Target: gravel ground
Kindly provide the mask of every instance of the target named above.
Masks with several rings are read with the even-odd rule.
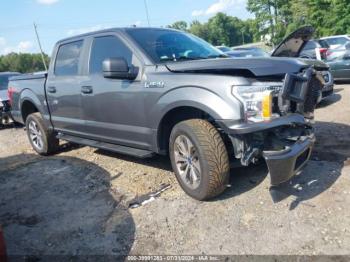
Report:
[[[179,187],[171,170],[169,160],[163,157],[141,160],[90,148],[64,144],[59,154],[46,158],[35,155],[29,144],[22,128],[9,128],[0,130],[0,222],[4,229],[9,254],[36,259],[48,255],[67,255],[71,256],[88,255],[172,255],[176,254],[241,255],[350,255],[350,125],[350,85],[337,85],[334,95],[322,102],[316,112],[316,131],[318,140],[311,160],[303,171],[286,185],[270,191],[266,165],[231,170],[231,186],[221,197],[208,202],[198,202],[188,197]],[[135,209],[128,208],[131,201],[137,197],[158,190],[164,183],[172,186],[154,201]]]

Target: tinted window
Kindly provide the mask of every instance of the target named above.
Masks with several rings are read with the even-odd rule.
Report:
[[[94,39],[91,51],[91,55],[90,59],[89,70],[91,74],[98,73],[102,73],[102,64],[105,59],[110,58],[125,58],[129,65],[131,65],[132,59],[132,53],[130,49],[119,39],[115,36],[106,36],[104,37],[99,37]]]
[[[313,41],[309,41],[305,46],[303,49],[306,50],[314,49],[318,47],[317,43]]]
[[[13,76],[16,76],[16,74],[14,74],[10,75],[0,76],[0,90],[7,90],[8,86],[9,78]]]
[[[324,40],[320,40],[318,41],[322,48],[330,48],[329,44]]]
[[[61,76],[70,75],[77,75],[78,73],[79,58],[82,49],[83,41],[78,41],[72,43],[61,45],[59,48],[56,60],[55,69],[55,75]]]
[[[325,39],[329,45],[343,45],[349,41],[349,40],[344,37],[335,37],[337,38],[333,38]]]
[[[8,77],[6,77],[0,76],[0,90],[5,90],[7,89],[8,81]]]

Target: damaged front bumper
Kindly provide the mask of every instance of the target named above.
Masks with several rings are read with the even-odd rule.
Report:
[[[285,150],[275,151],[263,151],[263,156],[265,159],[269,170],[271,183],[272,186],[275,186],[287,181],[294,176],[297,172],[301,170],[310,158],[315,141],[315,137],[312,133],[312,135],[302,137],[296,141],[294,145],[290,146],[286,146]]]
[[[240,159],[241,164],[245,166],[255,162],[259,159],[264,158],[267,164],[270,173],[271,185],[275,186],[287,181],[303,168],[309,159],[315,142],[315,137],[313,129],[302,115],[294,114],[273,120],[260,123],[244,124],[221,121],[219,123],[225,133],[227,133],[233,145],[233,154],[236,159]]]

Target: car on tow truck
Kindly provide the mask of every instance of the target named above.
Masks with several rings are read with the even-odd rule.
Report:
[[[178,182],[187,194],[198,200],[207,200],[220,194],[229,186],[230,164],[237,163],[246,166],[261,159],[266,159],[272,185],[278,185],[288,180],[306,164],[311,154],[315,139],[312,123],[313,112],[324,83],[323,74],[328,72],[328,66],[320,61],[272,57],[241,59],[231,59],[203,40],[190,34],[172,29],[156,28],[115,28],[89,33],[61,40],[55,46],[48,72],[43,74],[24,75],[11,79],[9,85],[12,114],[16,121],[25,123],[28,138],[34,150],[41,155],[54,154],[59,148],[59,139],[143,158],[151,157],[155,154],[169,155]],[[296,37],[295,41],[304,41],[311,38],[308,30],[302,30]]]

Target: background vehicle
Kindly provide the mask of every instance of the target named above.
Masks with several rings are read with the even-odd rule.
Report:
[[[350,50],[340,50],[334,51],[334,53],[333,57],[329,60],[327,62],[330,67],[331,72],[335,80],[350,80]]]
[[[225,53],[231,52],[232,50],[232,49],[226,46],[216,46],[216,48]]]
[[[283,40],[276,48],[271,55],[273,57],[298,57],[302,58],[302,54],[305,48],[308,44],[312,37],[314,33],[314,28],[310,26],[306,26],[299,29],[292,33]],[[334,86],[334,80],[332,75],[328,70],[322,71],[322,76],[324,81],[323,86],[318,98],[318,102],[327,97],[333,94]],[[313,41],[310,47],[318,46],[319,42]],[[308,57],[306,59],[311,61]],[[328,51],[325,53],[330,54]],[[317,63],[315,59],[315,63]]]
[[[230,57],[235,58],[240,58],[259,57],[268,57],[269,55],[264,51],[260,48],[256,47],[243,47],[233,48],[233,49],[223,46],[218,46],[217,48],[224,52],[224,53]]]
[[[242,48],[244,47],[241,47],[237,48],[233,48],[233,51],[228,54],[232,57],[248,57],[246,58],[253,57],[269,57],[269,54],[264,51],[263,49],[256,47],[248,47]]]
[[[322,61],[276,58],[229,59],[205,41],[187,33],[169,29],[139,28],[123,28],[106,30],[65,39],[55,45],[48,74],[26,75],[11,79],[9,86],[13,116],[16,120],[26,124],[29,141],[37,153],[45,155],[53,153],[57,150],[60,139],[143,158],[150,157],[154,154],[169,154],[174,172],[180,185],[187,194],[198,200],[209,199],[223,192],[229,183],[230,160],[246,166],[264,157],[269,168],[272,185],[277,185],[288,180],[305,165],[310,156],[314,141],[313,130],[309,123],[324,82],[321,74],[329,69]]]
[[[336,35],[338,36],[334,36],[322,37],[321,40],[324,40],[330,47],[332,49],[338,48],[345,45],[346,43],[350,42],[350,37],[347,35]]]
[[[9,78],[13,76],[19,75],[19,73],[15,72],[0,72],[0,126],[7,124],[10,120],[10,107],[8,93],[8,86]]]
[[[329,54],[329,50],[330,46],[328,45],[326,41],[322,40],[311,40],[306,43],[306,44],[302,49],[300,53],[299,57],[303,58],[312,59],[317,59],[317,55],[316,52],[320,52],[321,59],[327,59],[327,57]]]

